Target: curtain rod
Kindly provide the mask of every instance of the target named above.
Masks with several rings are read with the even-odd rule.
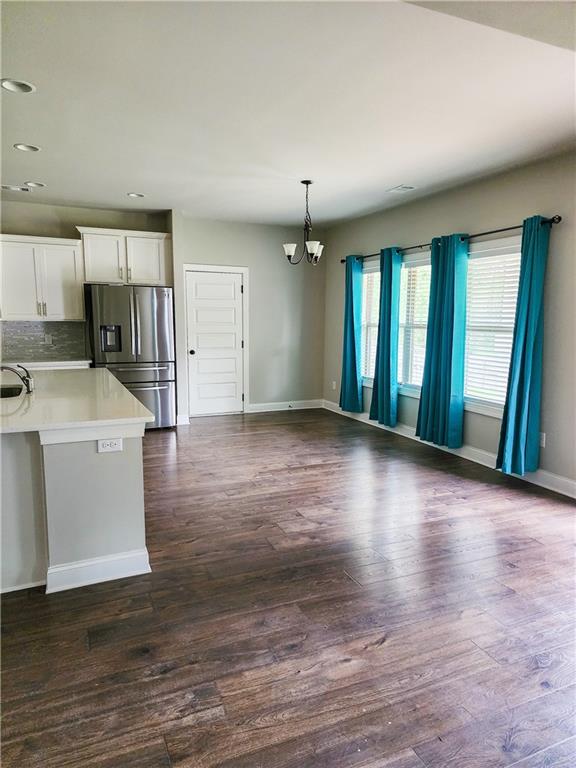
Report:
[[[498,229],[472,234],[462,239],[475,239],[480,237],[509,231],[522,228],[523,224],[521,224]],[[431,246],[431,242],[428,243],[420,244],[397,249],[401,252],[404,252],[415,249],[427,248]],[[555,215],[543,220],[541,224],[557,224],[562,221],[562,217],[559,215]],[[358,256],[357,259],[362,260],[380,255],[380,251],[372,254],[368,254],[364,256]],[[346,259],[341,259],[339,263],[345,263]]]

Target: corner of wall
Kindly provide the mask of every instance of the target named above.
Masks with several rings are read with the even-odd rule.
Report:
[[[186,338],[186,309],[183,265],[185,261],[184,226],[184,217],[182,211],[173,208],[168,215],[172,236],[172,251],[174,286],[175,320],[176,363],[177,385],[177,411],[178,419],[188,419],[188,402]]]

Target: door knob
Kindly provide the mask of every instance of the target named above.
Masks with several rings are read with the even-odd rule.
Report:
[[[194,355],[195,354],[195,350],[190,350],[189,353],[190,355]]]

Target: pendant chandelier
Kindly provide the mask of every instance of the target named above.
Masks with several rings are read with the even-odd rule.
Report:
[[[284,252],[290,264],[296,265],[300,263],[305,256],[308,263],[313,265],[317,265],[321,257],[324,246],[320,241],[315,241],[310,239],[312,228],[312,222],[309,210],[309,187],[313,182],[310,180],[302,180],[301,184],[305,185],[306,191],[306,208],[304,222],[304,244],[300,256],[295,258],[297,244],[293,243],[287,243],[283,244]]]

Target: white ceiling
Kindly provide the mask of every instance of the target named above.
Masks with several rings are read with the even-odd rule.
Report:
[[[2,193],[8,199],[76,205],[150,210],[178,208],[200,217],[276,223],[301,223],[304,192],[297,180],[312,177],[311,211],[315,221],[333,221],[404,202],[408,199],[566,148],[574,138],[574,54],[569,50],[415,5],[396,2],[364,3],[263,3],[115,2],[95,3],[3,3],[3,76],[35,82],[38,92],[28,95],[3,93],[3,183],[46,182],[48,188],[27,193]],[[398,184],[416,185],[419,191],[401,197],[385,192]],[[43,151],[32,154],[12,150],[14,142],[39,144]],[[128,190],[146,193],[144,201],[127,199]]]

